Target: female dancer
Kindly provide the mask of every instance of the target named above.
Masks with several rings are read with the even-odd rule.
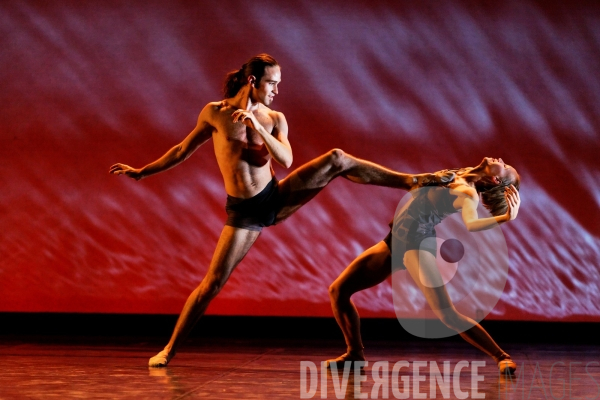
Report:
[[[428,203],[403,214],[398,222],[399,234],[395,232],[394,240],[400,240],[404,255],[399,257],[426,299],[433,312],[445,325],[459,333],[461,337],[494,359],[502,373],[507,372],[514,373],[516,365],[477,322],[459,313],[452,304],[435,263],[435,250],[419,244],[427,237],[435,237],[434,226],[447,216],[462,210],[462,219],[469,231],[485,230],[516,218],[520,204],[519,189],[520,178],[516,170],[499,159],[486,157],[478,166],[458,169],[454,182],[447,185],[447,189],[429,191],[418,201]],[[355,293],[383,282],[392,272],[391,242],[392,236],[391,232],[385,239],[365,251],[352,262],[332,284],[329,289],[333,313],[345,337],[347,352],[338,358],[326,361],[327,366],[333,363],[342,368],[345,361],[365,361],[360,330],[360,320],[357,310],[350,298]],[[494,217],[479,218],[476,210],[480,197],[483,204]]]

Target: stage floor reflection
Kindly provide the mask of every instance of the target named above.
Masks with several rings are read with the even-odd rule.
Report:
[[[167,368],[151,369],[147,367],[148,358],[162,348],[155,338],[149,340],[93,338],[30,338],[0,337],[2,372],[0,376],[0,399],[64,399],[75,398],[98,399],[177,399],[200,398],[223,399],[362,398],[469,398],[504,399],[600,398],[600,346],[590,345],[509,344],[505,348],[519,364],[519,375],[509,379],[499,376],[494,363],[463,342],[437,340],[413,342],[367,342],[368,364],[359,377],[349,368],[345,379],[342,369],[335,375],[321,368],[321,361],[338,355],[345,350],[341,342],[309,340],[234,340],[197,338],[187,342]],[[450,375],[444,375],[446,367]]]

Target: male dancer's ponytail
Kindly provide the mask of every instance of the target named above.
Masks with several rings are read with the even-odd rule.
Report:
[[[230,72],[226,75],[223,88],[223,93],[225,98],[229,98],[234,97],[247,82],[246,78],[252,75],[256,78],[255,88],[256,86],[257,88],[264,73],[265,67],[270,66],[278,66],[277,61],[269,55],[263,53],[252,58],[239,69]]]
[[[223,89],[224,97],[229,98],[234,97],[244,84],[243,81],[244,76],[243,69],[240,69],[229,72],[226,76]]]

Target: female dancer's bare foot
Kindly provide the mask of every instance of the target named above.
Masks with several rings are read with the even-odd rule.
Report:
[[[343,370],[346,361],[354,362],[355,361],[365,361],[365,357],[363,351],[361,350],[359,351],[349,351],[338,357],[334,359],[326,360],[325,364],[326,368],[330,368],[331,364],[335,364],[337,368],[342,368]]]
[[[149,367],[166,367],[169,362],[175,355],[173,351],[170,355],[166,349],[160,352],[149,360],[149,364],[148,362]]]
[[[498,362],[498,366],[500,374],[503,375],[507,374],[510,375],[514,375],[515,372],[517,368],[517,364],[512,360],[509,357]]]
[[[499,370],[501,375],[507,374],[509,375],[513,375],[517,368],[517,364],[511,359],[510,355],[500,350],[499,354],[493,357],[497,363]]]

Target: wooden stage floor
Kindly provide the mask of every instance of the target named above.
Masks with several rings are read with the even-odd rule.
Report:
[[[367,356],[370,362],[363,371],[363,383],[353,377],[353,370],[345,381],[340,370],[339,376],[327,373],[322,377],[319,363],[344,351],[341,341],[306,340],[234,340],[197,338],[188,342],[166,369],[148,369],[147,359],[161,349],[161,344],[154,338],[150,340],[95,338],[32,338],[0,337],[1,370],[0,375],[0,399],[189,399],[198,398],[221,399],[277,399],[328,398],[383,398],[387,387],[387,398],[427,398],[539,399],[600,398],[600,345],[510,344],[503,346],[519,364],[521,375],[508,380],[498,376],[496,365],[464,342],[435,340],[415,342],[367,342]],[[434,364],[443,373],[444,361],[449,361],[450,378],[438,385],[431,368]],[[408,366],[401,369],[395,380],[392,370],[397,361],[406,361]],[[385,363],[380,363],[381,369],[373,371],[374,361],[388,361],[388,374],[383,374]],[[301,367],[303,360],[308,367],[304,368],[306,378],[302,387]],[[485,361],[486,365],[474,371],[473,364],[477,361]],[[460,361],[467,361],[468,365],[454,375]],[[408,391],[404,392],[404,381],[409,383]],[[399,388],[394,391],[393,382],[398,382]],[[434,384],[433,397],[430,391],[432,380]],[[322,383],[326,381],[326,390],[322,392]],[[472,390],[476,383],[477,391]]]

